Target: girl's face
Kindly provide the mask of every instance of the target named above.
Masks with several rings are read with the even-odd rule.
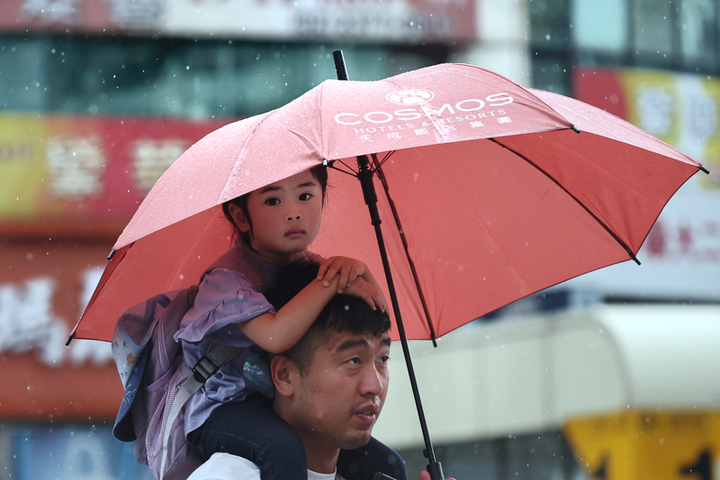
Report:
[[[230,204],[230,213],[241,231],[249,233],[252,249],[262,258],[275,266],[283,266],[295,260],[295,254],[305,249],[317,236],[321,222],[323,202],[322,188],[310,171],[305,171],[252,192],[248,195],[247,210],[251,223],[245,216],[240,207]]]

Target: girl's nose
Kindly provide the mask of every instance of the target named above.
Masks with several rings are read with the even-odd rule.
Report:
[[[287,221],[301,220],[301,215],[299,214],[290,214],[289,216],[288,214]]]

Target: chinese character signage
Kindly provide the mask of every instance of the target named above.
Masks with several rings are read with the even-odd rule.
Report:
[[[56,225],[45,230],[51,231],[61,228],[79,233],[104,225],[112,226],[116,236],[158,178],[179,155],[196,141],[230,120],[193,122],[188,120],[152,118],[34,115],[14,113],[0,113],[0,224],[8,235],[19,225]]]
[[[627,120],[700,162],[710,171],[710,175],[699,173],[689,180],[668,203],[645,241],[638,257],[643,265],[622,264],[575,279],[572,284],[600,290],[612,295],[627,297],[643,295],[653,298],[688,299],[720,301],[720,293],[717,284],[720,274],[720,129],[720,79],[706,76],[642,69],[610,69],[583,67],[576,70],[573,81],[574,96]]]
[[[2,30],[80,32],[105,34],[121,31],[147,32],[196,37],[224,36],[238,38],[301,39],[336,38],[381,41],[410,41],[431,40],[442,41],[473,40],[477,38],[476,23],[477,0],[351,0],[347,1],[327,0],[67,0],[4,0],[0,26]]]
[[[0,265],[4,266],[0,280],[0,376],[3,380],[3,387],[0,391],[0,418],[22,421],[33,419],[39,420],[98,419],[113,418],[117,411],[123,392],[117,371],[112,361],[109,342],[73,341],[68,348],[65,345],[69,332],[90,298],[99,280],[111,242],[51,241],[45,239],[0,242]]]

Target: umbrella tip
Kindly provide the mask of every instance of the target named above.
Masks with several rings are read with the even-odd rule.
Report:
[[[113,257],[115,253],[115,250],[111,250],[111,251],[107,258],[108,261],[112,260]]]
[[[574,132],[578,134],[580,134],[580,130],[575,126],[574,125],[571,127]]]
[[[710,172],[707,168],[702,165],[700,165],[700,170],[704,172],[706,174],[710,174]]]
[[[344,58],[342,50],[334,50],[333,54],[336,70],[338,80],[347,80],[349,79]]]
[[[74,333],[70,334],[66,341],[65,346],[68,347],[73,339],[74,339]]]

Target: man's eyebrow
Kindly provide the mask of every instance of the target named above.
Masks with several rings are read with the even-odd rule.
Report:
[[[339,352],[347,351],[348,350],[359,347],[368,346],[369,342],[365,339],[358,339],[354,340],[350,339],[342,343],[337,347],[336,351]],[[388,337],[383,337],[381,340],[381,344],[383,347],[387,346],[388,348],[391,344],[391,339]]]
[[[349,350],[354,348],[368,345],[370,343],[364,339],[357,339],[355,340],[347,340],[342,343],[337,347],[336,351],[341,352]]]

